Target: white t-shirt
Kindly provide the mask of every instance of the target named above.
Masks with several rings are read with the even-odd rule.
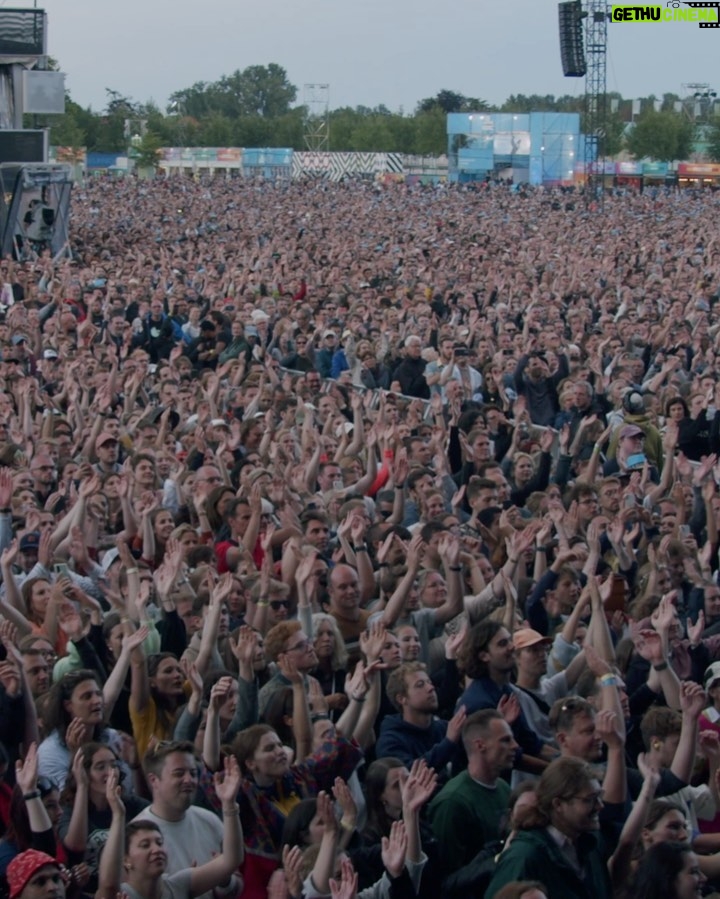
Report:
[[[191,806],[181,821],[174,822],[163,819],[154,814],[150,807],[137,816],[133,821],[148,820],[157,824],[161,831],[168,860],[166,874],[173,875],[190,868],[194,865],[200,866],[212,860],[213,856],[222,852],[223,832],[223,825],[217,816],[211,812],[195,806]],[[212,899],[212,891],[202,895],[208,899]]]

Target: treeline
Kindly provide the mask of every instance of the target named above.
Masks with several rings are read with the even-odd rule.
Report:
[[[199,82],[174,93],[164,111],[153,102],[139,102],[108,88],[105,108],[99,112],[78,105],[68,95],[65,115],[33,120],[32,125],[49,125],[51,144],[58,146],[85,147],[90,151],[121,152],[132,146],[150,162],[159,146],[270,146],[306,149],[307,111],[300,101],[298,88],[291,84],[283,67],[272,62],[266,66],[252,66],[212,82]],[[328,113],[329,148],[336,151],[367,151],[438,155],[447,152],[446,119],[447,113],[484,111],[518,113],[549,111],[583,113],[583,96],[511,95],[500,107],[450,90],[440,90],[437,95],[420,100],[413,111],[392,111],[383,105],[336,108]],[[671,93],[641,99],[639,112],[635,101],[610,92],[607,97],[609,113],[604,152],[612,157],[626,147],[634,156],[667,159],[688,158],[698,123],[698,104]],[[720,129],[711,104],[700,104],[700,117],[713,158],[720,158]]]

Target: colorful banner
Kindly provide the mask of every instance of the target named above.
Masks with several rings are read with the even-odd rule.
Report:
[[[708,163],[680,163],[678,166],[678,175],[720,176],[720,164]]]

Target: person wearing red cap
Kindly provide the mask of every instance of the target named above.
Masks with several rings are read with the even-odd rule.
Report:
[[[7,868],[7,878],[9,894],[9,899],[64,899],[66,891],[64,881],[59,863],[49,855],[34,849],[29,849],[14,858]]]

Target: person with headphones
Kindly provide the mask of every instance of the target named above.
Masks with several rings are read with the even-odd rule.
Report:
[[[627,464],[628,458],[644,453],[655,470],[654,483],[658,482],[658,472],[662,469],[663,461],[662,438],[658,430],[652,422],[651,416],[645,409],[644,397],[638,390],[631,389],[626,391],[622,399],[623,425],[615,431],[611,438],[604,470],[605,476],[629,470],[635,466]],[[619,463],[618,468],[608,466],[608,462],[617,459]],[[637,440],[642,434],[642,443],[638,445]],[[640,461],[639,468],[645,462]]]

